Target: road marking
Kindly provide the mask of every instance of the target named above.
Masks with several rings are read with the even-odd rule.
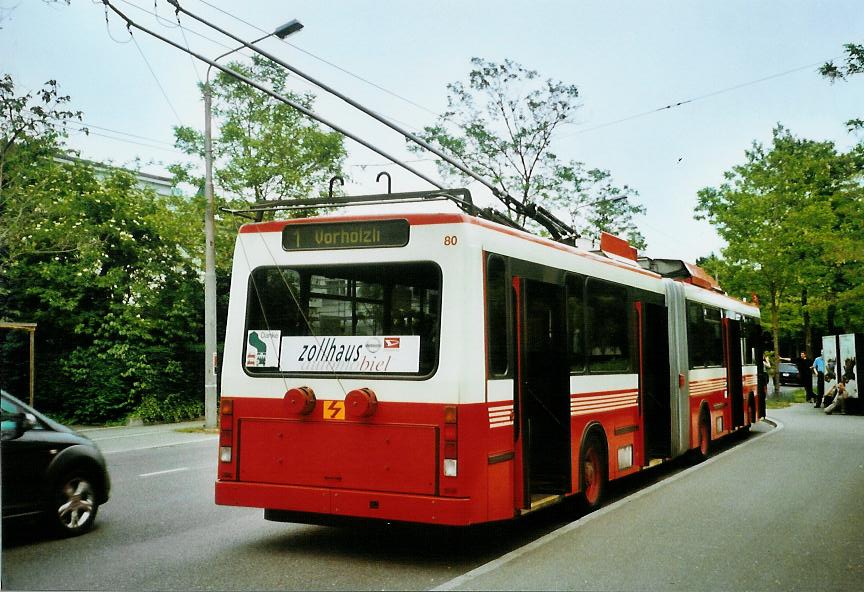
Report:
[[[454,590],[483,575],[489,573],[554,540],[626,504],[636,500],[658,489],[676,481],[693,472],[711,464],[733,450],[739,450],[743,447],[778,432],[785,426],[779,421],[765,417],[766,421],[774,426],[773,430],[720,453],[698,464],[688,468],[670,477],[615,502],[547,534],[492,561],[478,567],[431,589],[433,591],[445,591]]]
[[[144,478],[154,476],[187,471],[190,469],[187,467],[181,467],[179,468],[171,469],[167,470],[159,471],[148,473],[138,475],[138,477]]]

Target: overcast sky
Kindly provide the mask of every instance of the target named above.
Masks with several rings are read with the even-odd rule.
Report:
[[[181,0],[184,7],[247,39],[296,17],[306,28],[283,43],[271,38],[262,47],[412,130],[430,124],[446,105],[446,83],[464,79],[473,56],[499,61],[509,58],[547,77],[578,85],[582,96],[576,124],[563,128],[554,149],[559,156],[610,170],[616,182],[636,188],[648,214],[636,221],[648,242],[647,255],[692,260],[721,249],[722,243],[707,223],[692,219],[698,189],[720,184],[723,172],[740,162],[752,141],[769,142],[772,128],[780,122],[801,138],[833,141],[843,151],[863,138],[847,133],[844,121],[864,115],[864,76],[833,85],[817,74],[818,64],[841,55],[843,43],[864,42],[864,8],[860,0],[810,1],[705,0],[653,1],[372,1]],[[206,70],[182,53],[138,31],[131,39],[120,19],[109,13],[107,26],[102,2],[72,0],[70,6],[33,0],[0,0],[0,69],[13,75],[19,91],[38,89],[47,79],[56,79],[91,129],[91,135],[72,134],[69,144],[87,158],[127,165],[140,158],[144,171],[166,175],[164,165],[183,159],[173,148],[173,125],[203,126],[203,107],[195,84]],[[115,4],[133,19],[212,58],[234,43],[183,16],[180,29],[166,0],[115,0]],[[431,188],[350,141],[348,193],[376,192],[375,175],[383,169],[394,174],[394,192]],[[407,152],[401,137],[323,95],[315,109],[366,139],[410,161],[424,158]],[[413,165],[435,176],[431,161]],[[485,192],[470,186],[482,202]],[[294,90],[311,90],[298,81]]]

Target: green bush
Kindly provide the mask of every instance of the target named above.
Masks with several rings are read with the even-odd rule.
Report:
[[[203,401],[191,401],[176,394],[169,394],[160,400],[156,396],[148,395],[144,397],[141,403],[131,415],[131,417],[139,418],[145,423],[172,423],[199,418],[204,415],[204,406]]]

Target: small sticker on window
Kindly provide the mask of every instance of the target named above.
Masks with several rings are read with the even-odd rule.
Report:
[[[279,354],[281,331],[277,330],[249,330],[247,337],[246,359],[245,366],[251,368],[277,368],[279,361]]]

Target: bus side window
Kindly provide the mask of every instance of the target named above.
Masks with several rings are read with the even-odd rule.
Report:
[[[507,295],[508,291],[505,262],[500,256],[490,255],[487,261],[486,278],[486,304],[488,372],[490,376],[505,376],[508,372],[507,307]]]
[[[622,373],[630,371],[631,367],[629,348],[629,332],[628,295],[626,287],[595,280],[588,280],[585,307],[587,334],[587,351],[589,359],[589,371],[593,373]]]
[[[713,367],[719,367],[723,365],[724,357],[722,337],[721,318],[719,309],[707,306],[694,302],[687,302],[687,319],[688,351],[690,359],[690,368]]]
[[[742,365],[755,365],[761,357],[757,358],[756,353],[756,342],[753,337],[754,333],[755,324],[745,316],[742,320],[741,343],[742,341]]]
[[[568,275],[566,281],[567,337],[568,349],[567,353],[570,372],[574,374],[585,372],[585,338],[584,305],[584,278]]]

